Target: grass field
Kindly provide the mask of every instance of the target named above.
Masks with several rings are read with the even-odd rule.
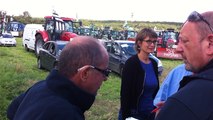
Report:
[[[45,79],[46,75],[50,72],[42,70],[37,68],[37,60],[35,54],[32,52],[26,52],[22,44],[22,38],[17,38],[17,47],[0,47],[0,104],[0,120],[7,120],[6,115],[6,110],[12,99],[24,91],[37,81]],[[108,80],[104,83],[99,91],[95,102],[89,111],[87,111],[85,115],[87,120],[116,120],[120,104],[119,98],[120,88],[120,77],[116,74],[111,74]],[[170,70],[182,62],[183,61],[177,60],[173,60],[161,59],[162,63],[163,63],[164,69],[162,76],[160,76],[160,80],[162,81]]]

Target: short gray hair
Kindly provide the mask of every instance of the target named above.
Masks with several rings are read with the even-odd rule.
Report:
[[[85,36],[80,36],[82,37],[77,37],[72,40],[74,41],[72,41],[66,45],[64,49],[63,49],[59,58],[59,62],[58,66],[59,72],[63,75],[67,77],[71,77],[75,75],[77,71],[77,69],[85,65],[90,65],[97,66],[101,64],[101,60],[103,60],[103,53],[101,49],[103,49],[100,47],[103,47],[97,39],[91,37]]]

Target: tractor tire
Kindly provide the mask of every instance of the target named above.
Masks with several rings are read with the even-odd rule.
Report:
[[[38,58],[37,61],[37,66],[39,69],[43,69],[40,58]]]
[[[35,50],[35,55],[38,57],[40,49],[41,49],[44,44],[44,41],[41,35],[37,35],[36,37]]]

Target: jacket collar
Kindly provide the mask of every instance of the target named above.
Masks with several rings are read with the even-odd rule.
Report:
[[[209,63],[200,70],[199,73],[203,71],[207,70],[211,68],[213,68],[213,58]]]
[[[47,81],[47,86],[53,91],[60,96],[66,99],[72,104],[76,105],[77,106],[84,112],[89,109],[92,105],[95,99],[95,95],[93,95],[81,89],[75,85],[72,81],[67,78],[66,78],[60,74],[57,70],[52,70],[49,75],[46,79]]]
[[[183,87],[191,81],[193,80],[200,79],[205,80],[209,80],[213,82],[213,73],[212,75],[213,71],[213,60],[211,60],[207,65],[200,70],[200,72],[193,75],[187,76],[184,77],[180,83],[180,85],[179,89]]]

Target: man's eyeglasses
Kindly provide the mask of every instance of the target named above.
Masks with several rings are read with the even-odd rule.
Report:
[[[104,69],[104,70],[91,65],[88,66],[98,71],[104,75],[104,76],[108,77],[111,72],[111,70],[109,69]],[[85,67],[84,65],[83,67],[79,68],[78,71],[79,71]]]
[[[156,40],[142,40],[145,42],[149,45],[151,45],[153,43],[155,45],[156,45],[158,41]]]
[[[89,66],[92,68],[98,71],[107,77],[108,77],[111,72],[111,70],[109,69],[104,69],[104,70],[96,67],[94,66]]]
[[[210,29],[213,34],[213,29],[208,21],[205,19],[204,18],[201,14],[195,11],[194,11],[189,15],[187,20],[189,21],[193,21],[191,22],[196,21],[194,22],[198,21],[202,21],[206,23]]]

